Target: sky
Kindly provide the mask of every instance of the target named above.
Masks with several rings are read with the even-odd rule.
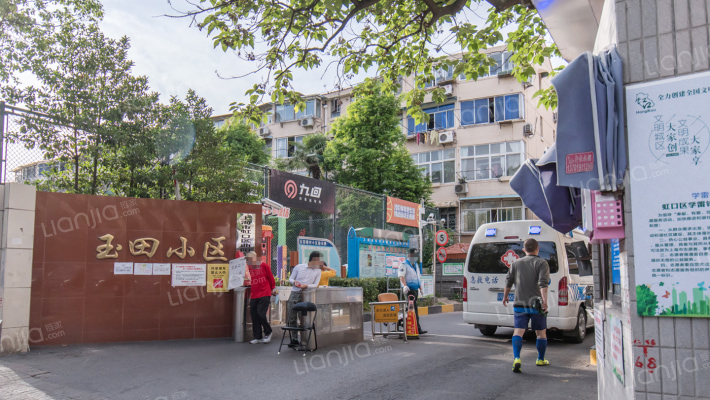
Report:
[[[223,52],[220,47],[214,49],[212,40],[205,33],[194,27],[190,27],[191,20],[186,18],[169,18],[164,15],[178,15],[165,0],[104,0],[104,19],[100,25],[104,33],[114,39],[126,35],[132,40],[128,57],[134,61],[134,75],[147,75],[151,88],[161,94],[161,101],[167,102],[171,96],[185,97],[188,89],[193,88],[213,108],[215,115],[228,113],[230,102],[246,102],[245,91],[261,80],[258,75],[237,79],[222,79],[219,75],[230,77],[252,71],[252,65],[241,60],[231,51]],[[332,67],[321,80],[325,67],[315,72],[294,70],[294,88],[305,94],[317,93],[333,90],[336,77]],[[183,0],[173,0],[173,5],[183,11],[188,9]],[[354,79],[352,83],[360,82],[366,75],[361,74]],[[372,68],[369,75],[375,74]]]

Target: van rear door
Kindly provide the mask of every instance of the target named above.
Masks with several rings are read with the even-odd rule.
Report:
[[[471,275],[468,284],[469,289],[468,302],[468,311],[477,313],[508,314],[513,314],[514,287],[509,298],[511,304],[507,307],[502,307],[503,294],[505,289],[507,273],[512,262],[525,256],[522,241],[509,241],[505,242],[494,242],[474,243],[471,248],[467,269]],[[555,243],[550,241],[541,241],[539,256],[547,261],[550,267],[550,275],[558,273],[557,251]]]

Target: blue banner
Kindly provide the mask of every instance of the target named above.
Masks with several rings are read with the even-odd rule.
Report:
[[[611,247],[611,253],[612,275],[612,284],[621,284],[620,279],[620,250],[619,239],[610,239]]]

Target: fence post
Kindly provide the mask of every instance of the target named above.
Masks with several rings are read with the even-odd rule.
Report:
[[[4,154],[5,134],[6,117],[5,110],[5,102],[0,100],[0,182],[5,184],[6,178],[6,167]]]

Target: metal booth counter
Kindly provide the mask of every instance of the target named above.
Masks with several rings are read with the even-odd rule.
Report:
[[[319,347],[326,347],[335,345],[362,342],[364,338],[363,319],[363,292],[361,287],[321,287],[316,289],[307,290],[303,291],[303,301],[315,303],[317,306],[316,333]],[[286,324],[287,316],[287,303],[292,287],[283,287],[278,287],[278,302],[272,296],[271,319],[274,330],[274,340],[280,340],[282,332],[280,326]],[[308,313],[305,324],[310,325],[314,313]],[[307,348],[313,349],[316,341],[312,338]]]

